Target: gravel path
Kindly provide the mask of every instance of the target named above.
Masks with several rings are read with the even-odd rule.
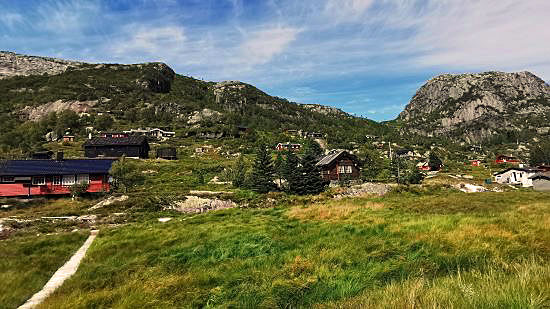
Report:
[[[62,267],[58,269],[42,289],[42,290],[33,295],[28,301],[18,308],[21,309],[28,309],[33,308],[41,303],[59,287],[63,284],[63,282],[76,272],[81,261],[84,257],[86,252],[96,237],[99,231],[97,230],[92,230],[90,235],[83,245],[80,248]]]

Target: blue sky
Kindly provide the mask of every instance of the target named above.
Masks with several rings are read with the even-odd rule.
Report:
[[[376,120],[394,119],[422,84],[432,77],[442,73],[476,72],[489,70],[508,71],[528,70],[550,81],[550,1],[546,0],[242,0],[17,0],[0,0],[0,50],[94,62],[135,63],[153,61],[164,61],[180,74],[213,81],[238,80],[250,83],[271,94],[301,103],[315,103],[339,107],[348,112]]]

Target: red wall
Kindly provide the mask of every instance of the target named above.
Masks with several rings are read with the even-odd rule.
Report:
[[[46,185],[34,185],[27,183],[0,183],[0,196],[4,197],[21,196],[25,196],[29,195],[29,185],[30,187],[30,195],[45,195],[68,194],[70,193],[70,187],[59,185],[52,185],[53,176],[46,176]],[[110,185],[108,182],[108,176],[100,175],[90,175],[90,183],[87,192],[95,192],[110,191]]]

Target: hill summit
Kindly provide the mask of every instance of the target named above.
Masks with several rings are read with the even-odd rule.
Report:
[[[430,80],[419,89],[405,109],[397,118],[404,123],[403,129],[416,134],[427,136],[439,136],[444,135],[469,142],[477,142],[500,135],[509,135],[547,133],[550,116],[550,87],[540,78],[529,72],[508,73],[500,72],[485,72],[476,74],[440,75]]]

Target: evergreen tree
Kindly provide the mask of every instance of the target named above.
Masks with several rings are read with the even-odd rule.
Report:
[[[237,160],[237,161],[233,169],[231,176],[231,180],[233,184],[233,186],[238,187],[243,187],[245,183],[246,173],[246,166],[244,162],[243,155],[241,155]]]
[[[308,194],[318,194],[324,191],[326,184],[321,177],[320,173],[320,169],[315,165],[317,162],[316,156],[313,151],[309,150],[304,155],[301,161],[301,165],[298,170],[301,177],[301,185],[296,192],[303,195]]]
[[[364,180],[368,181],[372,181],[376,180],[378,176],[381,172],[384,167],[384,163],[376,150],[367,150],[365,156],[363,163],[362,175]]]
[[[265,193],[276,190],[276,186],[273,181],[274,169],[272,159],[266,144],[261,143],[257,150],[256,157],[251,177],[251,189],[259,193]]]
[[[425,176],[425,174],[423,173],[414,166],[413,166],[409,173],[408,177],[407,182],[411,184],[420,184],[424,178]]]
[[[299,171],[300,161],[298,157],[294,153],[290,151],[285,151],[285,159],[283,167],[283,175],[286,180],[286,188],[285,188],[288,193],[297,194],[299,189],[302,185],[301,181],[302,179]]]
[[[430,170],[435,171],[440,170],[443,164],[441,160],[435,153],[431,152],[429,156],[429,160],[428,164],[430,168]]]
[[[530,164],[534,166],[539,165],[550,164],[550,142],[546,141],[548,142],[543,142],[531,148],[530,153]]]
[[[321,156],[324,152],[323,150],[317,141],[313,140],[308,140],[305,146],[306,150],[306,152],[308,152],[312,153],[315,158],[317,158]]]
[[[282,155],[281,152],[278,152],[274,163],[274,170],[276,178],[277,178],[279,189],[283,188],[282,182],[281,184],[283,177],[284,179],[284,167],[285,163]]]

